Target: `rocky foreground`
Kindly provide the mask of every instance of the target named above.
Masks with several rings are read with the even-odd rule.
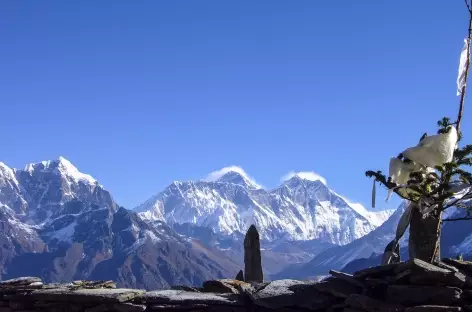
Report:
[[[39,278],[26,277],[0,282],[0,312],[21,311],[67,311],[76,312],[81,311],[94,312],[111,311],[124,312],[147,311],[315,311],[365,311],[369,312],[394,311],[414,312],[419,311],[472,311],[472,262],[446,259],[433,265],[414,258],[406,262],[369,268],[355,273],[353,275],[332,271],[331,276],[319,282],[311,281],[281,280],[265,283],[248,283],[236,280],[224,280],[208,281],[198,288],[176,286],[169,290],[148,291],[133,289],[118,289],[112,281],[99,281],[95,282],[77,281],[66,284],[43,284]]]

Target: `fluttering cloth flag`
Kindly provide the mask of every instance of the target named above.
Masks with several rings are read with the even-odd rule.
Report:
[[[466,84],[466,79],[465,74],[466,74],[468,54],[470,50],[469,51],[469,47],[470,43],[468,39],[464,39],[464,45],[461,52],[460,59],[458,74],[457,81],[457,95],[461,95],[462,91]]]
[[[390,160],[389,169],[389,176],[392,182],[398,185],[406,185],[410,178],[410,173],[421,171],[425,168],[423,166],[412,162],[407,163],[396,157],[392,157]],[[403,197],[408,197],[409,190],[401,187],[398,191]],[[387,203],[393,192],[393,189],[389,189],[387,194],[386,201]]]
[[[414,147],[408,148],[401,153],[404,157],[424,166],[434,168],[445,163],[452,162],[454,151],[456,147],[458,139],[458,134],[456,128],[453,126],[449,126],[447,132],[431,136],[427,136]]]
[[[372,196],[372,208],[375,208],[376,206],[376,180],[373,181]]]
[[[396,234],[395,239],[388,244],[384,252],[381,265],[383,265],[392,263],[392,260],[398,259],[399,255],[399,249],[398,245],[401,238],[404,234],[409,225],[411,219],[412,209],[414,209],[414,204],[411,202],[409,202],[402,215],[397,226]]]

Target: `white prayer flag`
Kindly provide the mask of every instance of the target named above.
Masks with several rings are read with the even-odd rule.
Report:
[[[461,52],[460,61],[457,80],[457,95],[461,95],[463,87],[466,85],[465,75],[466,71],[467,64],[468,48],[469,43],[468,39],[464,39],[464,45]]]

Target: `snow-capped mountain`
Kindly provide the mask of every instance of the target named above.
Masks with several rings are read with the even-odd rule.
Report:
[[[273,278],[287,278],[304,279],[315,276],[327,274],[330,269],[341,270],[349,273],[372,266],[380,265],[381,259],[386,246],[394,239],[398,223],[406,207],[407,203],[403,202],[391,216],[387,221],[370,233],[346,245],[328,248],[312,258],[308,263],[290,266],[278,273],[273,275]],[[454,257],[458,254],[463,254],[465,259],[472,259],[472,232],[470,226],[472,221],[456,221],[454,222],[445,222],[442,228],[441,237],[441,257]],[[400,253],[402,259],[408,259],[408,243],[409,233],[408,229],[400,241]],[[458,218],[466,216],[467,212],[463,209],[451,208],[444,213],[443,218]]]
[[[23,170],[9,168],[0,162],[0,229],[2,248],[0,255],[0,278],[6,278],[29,275],[40,276],[46,281],[69,281],[75,279],[112,279],[118,282],[121,286],[143,288],[161,288],[176,284],[196,285],[208,279],[214,278],[233,277],[240,267],[218,250],[203,246],[197,241],[183,237],[178,234],[165,223],[157,221],[151,225],[145,222],[134,212],[125,209],[116,204],[111,195],[92,177],[82,173],[63,157],[56,160],[27,165]]]
[[[154,196],[135,209],[144,220],[160,220],[172,224],[182,224],[189,223],[209,228],[217,233],[230,234],[237,232],[244,233],[251,224],[256,224],[262,239],[266,241],[289,240],[305,241],[314,239],[338,245],[345,245],[369,233],[381,224],[391,215],[392,211],[372,214],[359,204],[352,204],[330,189],[320,179],[307,179],[306,176],[295,174],[281,185],[273,190],[266,190],[252,180],[241,170],[222,169],[219,174],[203,181],[174,182],[163,191]]]
[[[386,222],[368,234],[344,246],[336,246],[325,250],[316,256],[309,262],[305,264],[292,266],[275,275],[274,278],[287,278],[304,279],[310,276],[314,276],[327,274],[331,269],[340,270],[349,263],[357,259],[370,257],[373,254],[382,254],[388,243],[394,238],[398,222],[406,207],[406,203],[402,203],[389,218]],[[408,237],[408,232],[400,242],[403,248]]]

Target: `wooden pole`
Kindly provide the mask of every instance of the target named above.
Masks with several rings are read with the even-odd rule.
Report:
[[[467,41],[467,56],[465,72],[464,77],[465,83],[461,91],[461,95],[458,115],[456,123],[456,127],[458,134],[460,131],[460,127],[463,114],[465,96],[466,92],[467,83],[468,75],[470,64],[470,47],[472,35],[472,9],[470,4],[469,6],[469,0],[465,0],[466,7],[469,13],[469,23]],[[432,263],[435,260],[439,260],[440,246],[440,236],[442,225],[442,206],[438,207],[438,211],[439,210],[437,218],[438,218],[437,223],[436,229],[436,233],[429,234],[433,237],[437,237],[437,239],[433,254],[431,258]]]
[[[464,0],[467,7],[469,14],[469,26],[468,30],[467,47],[467,58],[465,74],[465,80],[466,84],[464,86],[461,91],[461,95],[458,115],[456,123],[456,128],[458,133],[460,130],[460,126],[463,114],[463,110],[466,91],[467,82],[469,69],[470,65],[470,44],[472,36],[472,11],[471,7],[468,2],[468,0]]]

